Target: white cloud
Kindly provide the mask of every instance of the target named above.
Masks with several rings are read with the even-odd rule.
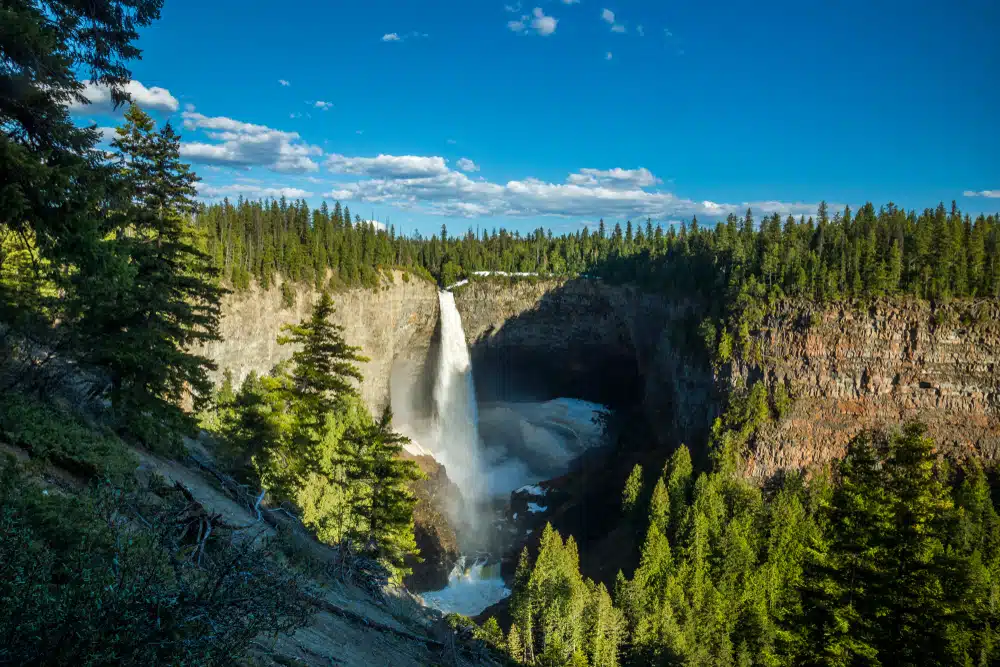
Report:
[[[318,100],[312,105],[316,108],[322,109],[322,110],[326,111],[334,106],[332,102],[322,101],[323,100]]]
[[[605,59],[607,60],[611,60],[613,57],[612,51],[611,53],[610,51],[606,53]]]
[[[389,33],[382,36],[381,41],[386,42],[391,42],[400,41],[400,36],[396,33]]]
[[[577,4],[581,1],[579,0],[562,0],[563,4],[571,5],[572,4]]]
[[[287,80],[283,79],[279,79],[279,83],[282,87],[286,87],[290,86],[290,82]]]
[[[644,37],[644,29],[642,25],[638,25],[636,29],[637,33],[640,37]]]
[[[447,143],[451,145],[453,145],[457,144],[457,141],[453,139],[447,139]]]
[[[667,28],[664,28],[664,33],[667,38],[673,37],[673,33]]]
[[[289,199],[302,199],[312,197],[314,193],[297,188],[289,187],[269,187],[251,183],[243,184],[211,185],[200,182],[196,184],[199,197],[207,199],[220,199],[224,197],[235,197],[242,196],[246,198],[278,198],[285,197]]]
[[[293,112],[289,115],[291,119],[295,119],[299,118],[303,115],[302,114],[298,112]]]
[[[97,129],[101,136],[101,141],[109,143],[117,137],[117,128],[113,127],[104,126],[102,127],[98,127]]]
[[[472,160],[464,157],[459,159],[456,163],[457,167],[462,171],[467,172],[476,172],[480,170],[480,167]]]
[[[517,13],[521,11],[522,4],[519,2],[514,5],[505,5],[505,11],[512,13]]]
[[[187,111],[192,112],[196,110],[196,108],[194,104],[188,103],[186,104],[185,105],[185,111]]]
[[[646,169],[585,169],[569,175],[564,183],[552,183],[530,178],[500,184],[481,179],[474,180],[464,173],[447,168],[444,159],[439,157],[396,156],[381,155],[375,158],[349,158],[337,155],[333,163],[342,173],[362,174],[371,178],[341,184],[324,195],[331,198],[380,203],[406,209],[417,209],[430,214],[467,217],[499,215],[516,217],[529,216],[548,216],[586,218],[654,217],[659,219],[696,214],[715,217],[744,212],[748,206],[761,213],[811,213],[816,209],[814,204],[775,202],[744,202],[737,204],[720,204],[710,201],[696,202],[651,187],[662,182]]]
[[[507,26],[511,31],[518,32],[525,32],[525,25],[524,20],[529,17],[525,16],[520,20],[514,20],[508,21]]]
[[[194,112],[184,112],[182,116],[185,129],[193,131],[204,131],[207,138],[217,143],[210,143],[198,141],[181,143],[180,151],[182,156],[194,162],[210,164],[251,167],[259,165],[281,173],[296,173],[317,171],[319,167],[314,158],[322,155],[322,149],[302,142],[298,133],[281,131],[264,126],[247,123],[224,117],[210,117]]]
[[[1000,189],[996,190],[987,190],[977,191],[967,190],[963,192],[963,196],[968,197],[977,197],[996,198],[1000,198]]]
[[[611,32],[623,33],[627,30],[623,24],[616,23],[616,17],[614,12],[606,8],[602,10],[601,16],[602,20],[611,25]]]
[[[533,11],[534,18],[531,23],[531,27],[540,35],[545,36],[551,35],[555,32],[558,20],[550,16],[546,16],[541,8],[536,7]]]
[[[133,102],[142,109],[169,112],[176,112],[179,108],[179,102],[167,89],[154,86],[148,88],[138,81],[132,79],[124,88]],[[85,80],[82,93],[90,103],[84,104],[73,101],[69,107],[72,112],[101,113],[107,114],[114,113],[111,91],[108,87]]]
[[[571,184],[587,186],[596,186],[638,188],[645,188],[662,183],[661,179],[652,174],[647,168],[641,168],[632,170],[617,168],[609,170],[601,170],[589,168],[583,168],[568,177],[567,182]]]
[[[374,178],[391,178],[402,179],[423,178],[447,174],[449,170],[443,157],[399,156],[385,155],[381,154],[373,158],[348,157],[334,153],[327,159],[326,165],[330,170],[338,173],[363,175]]]

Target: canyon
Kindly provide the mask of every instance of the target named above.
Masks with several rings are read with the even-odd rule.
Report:
[[[783,471],[809,469],[843,455],[848,440],[865,428],[893,427],[908,419],[922,420],[943,451],[960,458],[1000,459],[1000,312],[995,302],[959,302],[938,305],[900,300],[822,306],[788,301],[775,304],[752,336],[757,353],[714,369],[694,335],[705,305],[587,278],[478,277],[452,290],[467,345],[484,440],[511,437],[504,423],[515,422],[522,434],[532,418],[510,411],[510,406],[544,404],[558,398],[578,399],[607,407],[642,422],[647,446],[608,463],[592,458],[573,475],[551,483],[552,500],[544,517],[522,514],[522,528],[537,536],[537,522],[549,519],[594,548],[581,556],[583,567],[605,578],[621,563],[604,552],[630,551],[605,534],[617,520],[597,501],[616,496],[633,462],[658,467],[682,441],[702,456],[712,422],[723,410],[728,389],[759,380],[784,384],[794,401],[783,418],[761,429],[750,443],[744,474],[765,480]],[[435,415],[435,380],[442,354],[442,302],[436,285],[396,270],[375,290],[350,290],[335,294],[336,318],[347,340],[368,357],[359,393],[374,413],[391,404],[398,429],[411,436],[430,432]],[[302,321],[316,296],[310,289],[298,288],[294,306],[284,307],[277,287],[231,295],[223,306],[222,339],[201,351],[218,363],[217,379],[228,369],[238,383],[250,372],[265,373],[292,353],[275,342],[282,323]],[[411,454],[429,476],[416,490],[420,501],[415,512],[418,547],[427,556],[407,583],[415,590],[436,590],[453,578],[462,552],[447,508],[457,503],[455,482],[468,471],[450,471],[420,448],[420,435]],[[509,578],[512,564],[508,558],[502,567]],[[525,439],[520,456],[532,446]]]

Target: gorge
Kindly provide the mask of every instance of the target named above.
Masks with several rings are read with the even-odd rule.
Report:
[[[360,394],[374,411],[391,404],[397,427],[414,440],[408,451],[428,470],[444,469],[421,503],[438,505],[433,512],[416,511],[419,549],[434,556],[416,567],[410,583],[419,592],[461,585],[474,597],[494,599],[504,591],[493,560],[484,556],[493,522],[478,511],[501,512],[504,499],[523,485],[559,477],[599,436],[583,427],[602,405],[642,416],[655,440],[646,450],[617,457],[590,479],[588,493],[568,492],[546,514],[593,547],[580,555],[585,569],[608,576],[601,544],[613,522],[601,521],[597,498],[618,494],[634,462],[658,465],[680,443],[703,443],[730,387],[761,377],[784,383],[795,400],[785,418],[763,429],[751,446],[744,475],[765,479],[782,471],[805,469],[840,457],[850,437],[864,429],[891,425],[919,416],[946,450],[996,460],[1000,443],[1000,314],[994,301],[930,306],[889,302],[853,309],[789,302],[774,311],[754,333],[762,354],[756,359],[737,358],[724,373],[679,340],[676,331],[690,329],[702,305],[591,279],[477,278],[448,292],[439,292],[436,285],[396,271],[375,290],[352,290],[336,294],[336,321],[344,327],[346,337],[369,357]],[[251,370],[263,373],[291,351],[272,345],[280,323],[302,317],[316,293],[299,288],[293,308],[283,308],[277,287],[234,296],[224,303],[223,340],[209,345],[205,352],[238,381]],[[425,517],[449,517],[449,525],[426,526]],[[509,548],[531,539],[522,532]],[[509,579],[512,562],[502,568]]]

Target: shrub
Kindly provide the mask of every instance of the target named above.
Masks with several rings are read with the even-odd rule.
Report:
[[[283,308],[289,309],[294,307],[296,302],[296,292],[291,280],[287,279],[281,284],[281,303]]]
[[[256,546],[250,537],[234,543],[232,531],[207,514],[180,489],[161,486],[155,494],[137,491],[128,495],[108,485],[96,486],[81,497],[46,494],[10,460],[0,470],[0,664],[71,665],[138,664],[228,665],[246,653],[251,641],[261,633],[290,631],[305,624],[308,612],[296,578],[277,570],[265,546]]]
[[[69,414],[50,403],[16,392],[8,392],[0,396],[0,438],[10,444],[25,450],[35,459],[51,463],[86,478],[100,477],[115,481],[121,481],[127,478],[135,468],[137,462],[121,440],[113,435],[101,432],[81,423]]]

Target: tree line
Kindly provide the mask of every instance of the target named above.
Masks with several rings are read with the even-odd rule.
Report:
[[[240,201],[234,205],[227,201],[206,207],[196,218],[206,237],[206,249],[226,278],[241,289],[254,277],[267,287],[279,274],[296,281],[312,281],[320,288],[375,284],[380,269],[397,266],[425,271],[445,286],[476,271],[528,272],[559,276],[588,274],[617,282],[633,282],[655,290],[713,294],[752,279],[781,294],[824,301],[902,295],[926,299],[1000,296],[1000,226],[996,215],[971,217],[952,206],[906,212],[891,203],[878,209],[867,203],[855,212],[848,207],[831,214],[824,202],[813,217],[770,215],[758,221],[749,209],[744,216],[731,215],[717,224],[701,224],[696,217],[679,225],[617,223],[610,229],[601,219],[593,233],[588,226],[577,232],[557,236],[540,228],[526,235],[500,228],[450,236],[446,227],[430,238],[397,235],[394,225],[384,229],[351,213],[337,201],[331,211],[325,204],[311,212],[305,201]]]

